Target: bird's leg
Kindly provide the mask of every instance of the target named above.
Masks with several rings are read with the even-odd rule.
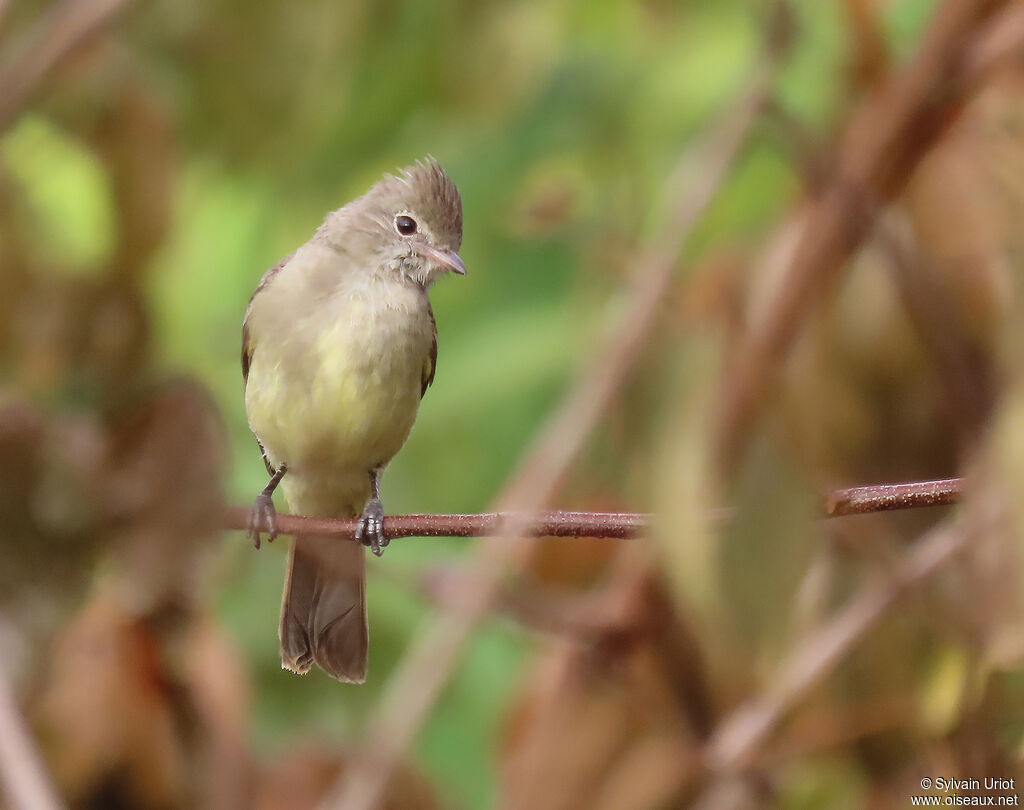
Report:
[[[384,510],[379,494],[379,484],[380,468],[370,470],[371,490],[371,498],[367,501],[356,531],[356,540],[369,547],[374,554],[379,557],[383,554],[383,550],[389,545],[389,539],[384,536],[383,529]]]
[[[273,493],[287,471],[287,464],[282,463],[273,473],[268,483],[255,500],[249,512],[247,535],[252,541],[255,548],[259,549],[261,545],[261,532],[265,530],[268,534],[267,542],[271,542],[277,537],[276,518],[276,512],[272,498]]]

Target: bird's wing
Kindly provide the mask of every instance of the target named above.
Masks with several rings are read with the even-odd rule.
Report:
[[[432,327],[432,342],[430,350],[423,367],[422,378],[421,399],[434,379],[438,351],[437,332],[436,323],[432,309],[428,302],[428,312]]]
[[[249,318],[252,311],[253,302],[256,298],[271,282],[276,276],[288,263],[295,254],[294,250],[265,272],[251,297],[243,320],[241,362],[244,383],[247,383],[248,375],[254,349],[254,344],[251,338],[249,326]]]

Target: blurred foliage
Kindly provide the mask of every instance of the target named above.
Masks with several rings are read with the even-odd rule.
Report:
[[[308,789],[338,772],[337,744],[359,745],[358,733],[388,674],[431,610],[423,573],[459,565],[466,543],[445,540],[400,542],[370,564],[371,670],[365,688],[340,687],[317,672],[301,679],[280,671],[275,634],[284,559],[282,542],[255,554],[239,534],[212,541],[219,487],[235,502],[248,502],[265,483],[265,470],[245,421],[239,363],[241,317],[261,272],[310,236],[326,212],[361,193],[383,173],[433,153],[456,181],[464,198],[466,278],[444,279],[431,293],[441,337],[437,374],[410,440],[383,479],[387,511],[475,512],[487,507],[546,414],[575,376],[657,216],[666,175],[694,134],[741,90],[762,41],[764,4],[755,0],[483,2],[158,0],[134,5],[100,38],[75,51],[0,139],[0,443],[9,478],[0,521],[12,530],[5,556],[24,564],[11,579],[52,609],[20,619],[22,674],[44,671],[39,726],[52,731],[67,714],[68,642],[81,632],[105,637],[112,668],[139,666],[152,634],[205,652],[175,658],[181,690],[224,697],[232,683],[206,683],[194,661],[212,661],[237,677],[238,701],[160,702],[139,683],[105,681],[103,706],[136,699],[161,732],[142,769],[162,791],[137,806],[174,807],[175,729],[200,727],[214,742],[245,735],[278,770],[261,774],[269,796],[298,780]],[[699,715],[721,713],[769,674],[787,640],[841,602],[860,579],[936,519],[934,514],[823,527],[813,520],[819,490],[836,483],[955,474],[960,456],[924,348],[909,324],[877,245],[859,253],[849,277],[805,328],[763,433],[725,499],[740,511],[723,531],[700,517],[713,498],[704,426],[718,364],[746,309],[755,312],[785,245],[784,210],[800,210],[808,188],[782,127],[766,120],[690,242],[667,321],[558,505],[659,511],[666,581],[644,586],[658,652],[630,647],[620,667],[651,700],[638,710],[584,653],[558,648],[531,665],[536,638],[506,620],[487,624],[420,740],[415,759],[444,807],[492,807],[502,784],[505,806],[574,807],[545,789],[570,774],[586,790],[612,782],[603,807],[628,794],[643,808],[681,801],[677,783]],[[1019,671],[975,695],[980,653],[965,615],[932,638],[921,606],[886,623],[836,680],[809,700],[850,746],[788,759],[775,776],[778,806],[843,808],[912,792],[901,768],[923,727],[940,736],[1020,706]],[[986,152],[1019,169],[1022,148],[1005,111],[1021,109],[1018,85],[1008,79],[950,137],[908,194],[903,211],[956,303],[952,324],[986,369],[1021,344],[1005,334],[1010,223],[1024,196]],[[868,6],[893,64],[911,54],[936,3],[930,0],[831,3],[794,1],[796,38],[778,86],[778,104],[811,136],[827,144],[867,87],[852,79],[859,50],[848,10]],[[581,553],[549,551],[532,573],[549,587],[595,580],[610,554],[587,545]],[[0,27],[0,53],[17,54],[44,4],[16,0]],[[858,702],[880,694],[903,705],[877,733],[856,730]],[[113,789],[89,780],[103,769],[57,748],[57,773],[82,791]],[[429,791],[410,773],[395,806],[429,806]],[[674,711],[673,690],[686,692],[690,715],[676,729],[658,725]],[[538,719],[546,706],[565,723],[546,737]],[[37,653],[62,626],[52,667]],[[129,760],[139,742],[127,737],[108,744]],[[705,655],[705,684],[682,665]],[[91,587],[90,608],[63,627]]]

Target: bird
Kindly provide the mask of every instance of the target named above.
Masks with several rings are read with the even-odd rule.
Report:
[[[458,252],[462,241],[462,202],[457,187],[435,159],[429,157],[381,179],[363,195],[327,215],[310,240],[269,269],[260,280],[246,310],[242,332],[242,364],[246,413],[271,478],[250,509],[249,535],[259,549],[261,531],[272,541],[277,533],[272,495],[279,484],[293,513],[317,517],[358,518],[357,543],[319,535],[296,535],[289,553],[279,630],[282,667],[296,673],[307,673],[314,663],[339,682],[362,683],[366,680],[368,652],[364,546],[380,557],[387,544],[379,480],[385,467],[402,447],[412,429],[422,397],[433,381],[437,357],[437,328],[427,291],[441,275],[467,273]]]

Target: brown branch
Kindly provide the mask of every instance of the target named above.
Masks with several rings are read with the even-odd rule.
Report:
[[[871,485],[835,490],[830,493],[826,499],[825,509],[827,517],[834,517],[954,504],[960,501],[963,489],[963,479],[955,478],[918,482]]]
[[[552,510],[533,513],[533,517],[515,512],[497,512],[473,514],[412,514],[386,516],[384,523],[384,533],[389,539],[455,537],[507,537],[508,527],[514,526],[516,537],[539,538],[543,537],[629,539],[647,536],[651,515],[639,513],[612,513]],[[826,496],[824,506],[826,518],[955,504],[961,500],[963,479],[954,478],[928,481],[870,485],[834,490]],[[277,514],[277,528],[281,535],[307,534],[328,535],[353,540],[357,525],[356,519],[315,518],[286,514]],[[242,507],[226,507],[221,528],[232,530],[246,530],[249,511]],[[721,510],[715,517],[726,520],[730,510]]]
[[[518,526],[517,537],[633,538],[642,535],[648,526],[648,515],[634,513],[609,513],[566,511],[547,511],[536,513],[523,524],[521,514],[510,512],[497,512],[473,514],[414,514],[385,516],[383,533],[387,538],[486,537],[502,537],[512,523]],[[315,518],[278,513],[276,520],[278,531],[283,535],[306,534],[331,535],[353,540],[358,521],[354,519]],[[249,510],[239,507],[230,507],[225,510],[223,528],[246,530]]]
[[[61,0],[46,12],[27,36],[23,46],[15,57],[5,59],[0,70],[0,132],[10,125],[31,101],[54,70],[81,45],[103,31],[110,21],[126,8],[133,0]],[[0,9],[5,4],[0,0]]]
[[[755,420],[809,311],[840,275],[843,266],[869,232],[870,224],[860,213],[860,201],[848,189],[860,189],[873,200],[888,201],[902,190],[915,167],[958,113],[980,70],[978,63],[990,60],[975,55],[976,33],[990,31],[984,26],[1005,3],[998,0],[946,0],[936,11],[915,57],[852,115],[839,150],[840,159],[832,178],[807,217],[791,264],[764,312],[765,316],[751,326],[720,384],[720,407],[712,445],[718,449],[718,468],[728,474],[737,466]]]
[[[25,720],[18,708],[14,693],[5,673],[0,667],[0,786],[11,810],[59,810],[64,807],[52,785],[43,766],[41,757],[31,737]]]

